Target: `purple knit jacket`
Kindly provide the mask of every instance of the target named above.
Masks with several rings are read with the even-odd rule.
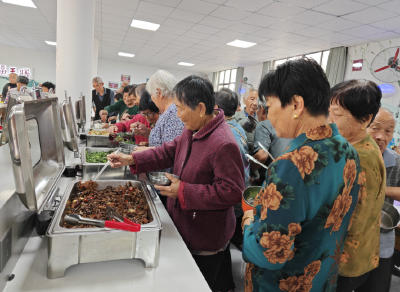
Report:
[[[141,153],[133,154],[136,164],[131,166],[132,173],[143,173],[174,167],[173,173],[179,176],[181,181],[177,199],[168,198],[167,205],[168,212],[190,251],[216,251],[222,248],[231,238],[234,232],[236,221],[233,206],[241,201],[242,192],[244,188],[244,170],[239,148],[230,128],[224,119],[224,114],[222,110],[217,110],[219,114],[193,137],[193,132],[185,128],[180,136],[169,142],[165,143],[161,146]]]

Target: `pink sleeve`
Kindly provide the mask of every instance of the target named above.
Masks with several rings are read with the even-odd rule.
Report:
[[[126,132],[126,128],[124,124],[125,123],[117,123],[113,126],[116,126],[118,129],[119,134],[121,132]]]
[[[178,197],[180,204],[182,208],[183,209],[185,210],[186,208],[184,196],[185,182],[181,181],[180,184],[178,191]]]

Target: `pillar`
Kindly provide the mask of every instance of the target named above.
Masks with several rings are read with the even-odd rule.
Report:
[[[82,91],[86,97],[86,107],[87,127],[89,127],[90,122],[91,106],[92,79],[93,65],[94,37],[95,5],[95,0],[57,0],[57,55],[56,76],[57,94],[60,98],[64,99],[64,90],[66,90],[71,97],[74,104]]]
[[[93,77],[97,77],[98,75],[98,56],[99,40],[95,38],[93,44],[93,56],[92,71],[92,75]],[[105,87],[107,86],[105,83]]]

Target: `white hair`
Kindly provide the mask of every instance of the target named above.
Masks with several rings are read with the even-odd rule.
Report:
[[[167,97],[172,98],[172,93],[173,89],[177,83],[176,79],[172,74],[167,71],[162,70],[158,70],[155,74],[151,76],[146,85],[146,89],[150,94],[151,96],[156,95],[157,91],[157,89],[160,89],[163,96]]]
[[[258,90],[252,87],[249,87],[246,91],[243,96],[243,101],[245,102],[250,94],[251,94],[252,91],[257,91],[258,93]]]
[[[395,121],[396,119],[394,113],[390,110],[386,108],[381,107],[378,112],[382,110],[386,111],[388,114],[392,116]]]
[[[103,83],[103,80],[99,77],[95,77],[94,79],[93,77],[92,83],[96,83],[99,84]]]

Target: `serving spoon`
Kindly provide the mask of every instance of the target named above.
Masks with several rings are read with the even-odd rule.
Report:
[[[99,172],[92,180],[94,181],[97,180],[107,167],[110,165],[111,161],[112,160],[108,160],[108,161],[104,166]],[[122,148],[118,148],[118,150],[113,154],[116,154],[122,150]]]

